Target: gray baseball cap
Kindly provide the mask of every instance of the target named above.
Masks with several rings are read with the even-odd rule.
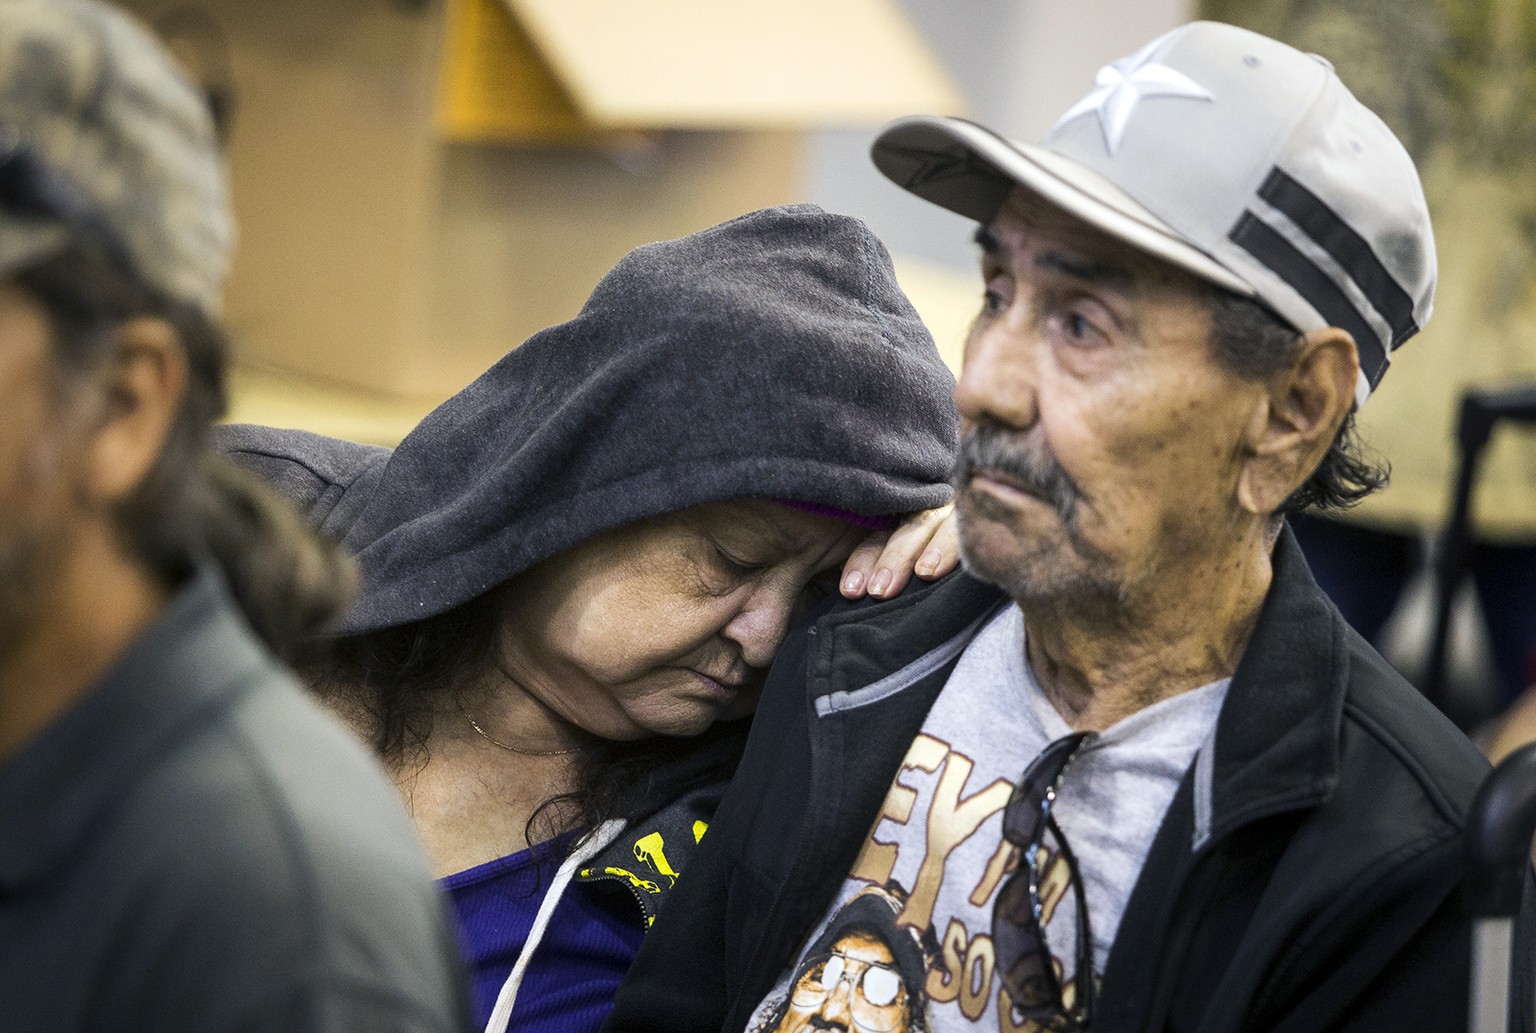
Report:
[[[90,0],[0,0],[0,275],[47,256],[81,230],[103,236],[144,279],[173,298],[216,312],[228,269],[234,234],[220,152],[205,104],[156,40],[125,14]]]
[[[1362,362],[1356,400],[1362,403],[1380,380],[1394,351],[1430,317],[1437,275],[1433,236],[1420,179],[1409,155],[1385,124],[1350,93],[1327,61],[1239,27],[1200,21],[1175,29],[1098,72],[1093,90],[1063,115],[1038,146],[1011,141],[971,121],[940,117],[904,118],[885,129],[873,143],[873,162],[888,178],[919,196],[983,223],[991,220],[1015,184],[1025,185],[1049,201],[1112,236],[1235,293],[1259,299],[1301,332],[1332,325],[1352,333]]]

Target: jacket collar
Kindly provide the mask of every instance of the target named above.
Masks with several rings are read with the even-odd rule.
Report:
[[[1282,530],[1272,555],[1273,577],[1252,636],[1232,680],[1213,739],[1196,759],[1194,794],[1196,846],[1254,818],[1315,803],[1327,797],[1338,781],[1341,725],[1348,666],[1343,621],[1315,583],[1288,525]],[[908,592],[887,603],[849,607],[819,621],[824,659],[812,666],[813,705],[819,717],[877,702],[942,669],[966,645],[985,619],[1009,601],[1001,591],[961,571],[935,585]]]
[[[1329,796],[1339,779],[1341,725],[1348,670],[1343,621],[1315,583],[1288,525],[1274,548],[1272,582],[1247,649],[1235,673],[1215,731],[1214,750],[1208,743],[1196,763],[1196,846],[1257,817],[1316,803]]]
[[[812,667],[811,686],[817,717],[879,701],[946,667],[966,646],[988,616],[1011,602],[1002,591],[962,570],[931,585],[915,585],[892,600],[876,603],[839,603],[839,608],[817,622],[812,634],[820,639],[821,658]]]
[[[249,679],[244,675],[263,662],[262,654],[234,612],[221,576],[212,567],[203,567],[173,598],[166,609],[95,687],[0,767],[0,878],[0,896],[57,867],[103,821],[103,813],[134,786],[157,757],[163,756],[188,727],[223,706]]]

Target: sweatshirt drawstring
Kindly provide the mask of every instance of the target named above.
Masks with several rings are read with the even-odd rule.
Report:
[[[485,1033],[506,1033],[519,987],[533,954],[546,930],[554,910],[578,868],[612,843],[627,824],[623,819],[611,819],[602,824],[576,846],[557,871],[542,901],[522,950],[498,996],[485,1028]]]

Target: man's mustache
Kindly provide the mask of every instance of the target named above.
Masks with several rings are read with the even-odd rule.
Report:
[[[1015,434],[994,426],[979,424],[969,429],[962,438],[953,480],[958,493],[963,491],[976,473],[1000,475],[1016,486],[1042,499],[1052,506],[1065,521],[1071,521],[1083,495],[1068,475],[1044,449],[1023,444]]]

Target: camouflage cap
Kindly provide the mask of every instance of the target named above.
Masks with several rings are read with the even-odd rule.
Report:
[[[230,260],[234,231],[219,148],[205,104],[156,39],[124,14],[92,0],[0,0],[0,169],[23,154],[95,224],[105,227],[141,277],[173,298],[216,312]],[[7,203],[0,210],[0,273],[12,271],[65,245],[76,220]]]

